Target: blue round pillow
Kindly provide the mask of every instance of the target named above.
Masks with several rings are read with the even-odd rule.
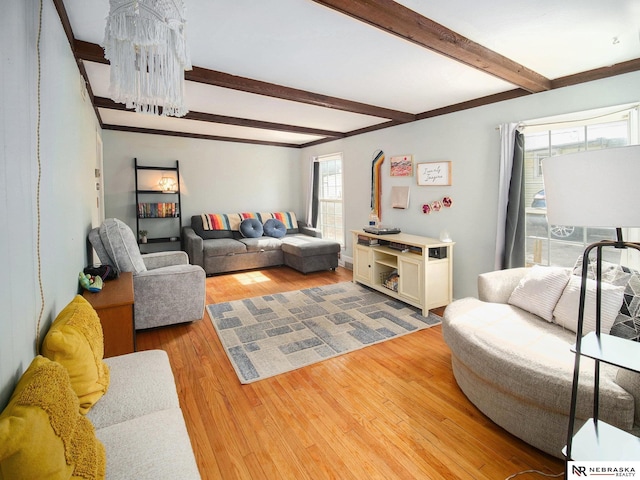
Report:
[[[255,218],[247,218],[241,222],[239,229],[243,237],[248,238],[257,238],[263,236],[263,226],[259,220]]]
[[[277,219],[268,219],[264,225],[264,233],[268,236],[276,238],[281,238],[285,236],[287,232],[286,225],[285,227],[284,223]]]

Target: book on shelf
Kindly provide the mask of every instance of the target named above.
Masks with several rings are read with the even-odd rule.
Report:
[[[417,254],[421,255],[422,253],[422,248],[418,246],[409,245],[401,243],[395,242],[389,242],[389,248],[395,249],[400,251],[404,253],[408,252]]]
[[[138,203],[138,218],[166,218],[179,217],[179,209],[177,203],[166,203],[163,202],[159,203]]]
[[[378,245],[380,244],[378,239],[377,238],[373,238],[365,235],[358,235],[358,244],[370,246]]]

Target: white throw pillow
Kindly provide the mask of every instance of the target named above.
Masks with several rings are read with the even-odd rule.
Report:
[[[560,325],[572,331],[577,332],[578,315],[581,283],[581,277],[572,275],[554,310],[554,321]],[[601,332],[608,335],[622,305],[625,286],[616,286],[606,283],[602,283]],[[587,279],[587,288],[583,326],[583,335],[596,329],[596,280]]]
[[[553,320],[553,311],[568,282],[571,273],[569,269],[561,267],[547,267],[534,265],[521,280],[510,296],[508,303],[534,314],[550,322]]]

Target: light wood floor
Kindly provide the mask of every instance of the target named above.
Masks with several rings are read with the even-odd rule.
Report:
[[[181,404],[201,474],[203,479],[340,479],[503,479],[516,472],[533,469],[560,474],[564,463],[527,445],[491,422],[472,405],[456,385],[450,366],[450,354],[438,326],[249,385],[241,385],[223,350],[209,319],[205,318],[194,323],[141,332],[137,336],[138,350],[158,348],[168,351],[176,379]],[[340,268],[335,272],[321,272],[304,275],[285,267],[207,278],[207,304],[351,280],[351,271]],[[534,474],[523,474],[518,479],[544,478]]]

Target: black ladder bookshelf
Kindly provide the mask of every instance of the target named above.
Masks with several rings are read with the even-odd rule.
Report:
[[[174,243],[180,244],[181,222],[181,203],[180,182],[179,161],[175,160],[175,167],[139,165],[137,158],[134,158],[136,209],[136,233],[141,250],[145,244]],[[149,178],[155,178],[150,174],[141,172],[157,172],[158,179],[165,173],[175,177],[175,188],[168,192],[163,192],[160,187],[147,189],[149,181],[141,183],[140,175],[145,175]],[[142,241],[140,234],[141,229],[149,232],[146,241]]]

